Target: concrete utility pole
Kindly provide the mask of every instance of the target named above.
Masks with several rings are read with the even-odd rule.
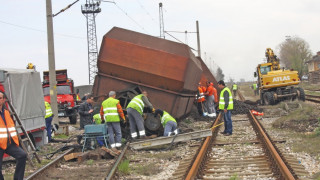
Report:
[[[54,115],[52,124],[59,124],[58,115],[57,95],[56,86],[56,77],[55,64],[54,47],[53,28],[53,24],[52,5],[51,0],[46,0],[46,7],[47,27],[47,31],[48,51],[48,56],[49,74],[50,94],[50,101],[52,110]],[[55,126],[52,127],[56,130]]]
[[[196,22],[197,39],[198,51],[198,56],[201,57],[200,42],[199,28],[199,24],[197,20]]]

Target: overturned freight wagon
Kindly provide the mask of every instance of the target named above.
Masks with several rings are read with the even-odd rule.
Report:
[[[202,70],[200,61],[196,58],[187,45],[155,37],[115,27],[104,36],[101,47],[98,59],[98,73],[95,79],[92,92],[94,96],[98,96],[100,101],[107,97],[109,91],[113,90],[117,91],[122,106],[126,107],[130,98],[144,90],[148,91],[148,98],[155,108],[159,108],[168,112],[178,119],[188,114],[191,110],[194,99],[197,89],[197,84],[201,78]]]

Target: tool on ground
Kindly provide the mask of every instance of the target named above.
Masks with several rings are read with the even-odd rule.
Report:
[[[213,129],[225,123],[223,122],[210,128],[213,132]]]

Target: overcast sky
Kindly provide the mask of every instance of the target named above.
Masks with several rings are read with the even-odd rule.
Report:
[[[96,17],[98,45],[99,50],[102,38],[111,28],[115,26],[159,37],[160,32],[159,23],[159,2],[163,2],[164,25],[165,31],[181,31],[196,32],[196,20],[199,20],[202,57],[208,64],[221,67],[227,79],[232,78],[238,81],[242,78],[248,80],[254,80],[253,73],[257,64],[263,62],[265,50],[268,46],[277,52],[277,46],[285,40],[286,36],[297,36],[307,41],[313,54],[320,50],[320,35],[319,31],[320,5],[320,0],[199,0],[195,1],[187,0],[164,0],[160,1],[152,0],[115,0],[116,4],[104,2],[101,5],[102,12]],[[0,0],[1,4],[0,9],[0,67],[9,68],[25,68],[28,62],[35,64],[38,71],[48,70],[48,65],[46,23],[46,0]],[[56,69],[68,69],[69,77],[73,78],[76,86],[88,84],[88,66],[86,18],[81,14],[81,5],[85,4],[85,0],[81,0],[72,7],[54,18],[54,34]],[[190,33],[186,37],[184,33],[169,33],[193,48],[197,49],[196,34]],[[52,0],[53,13],[56,13],[76,0]],[[167,34],[166,39],[173,40]]]

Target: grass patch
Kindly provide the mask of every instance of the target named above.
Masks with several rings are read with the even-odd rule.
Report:
[[[133,167],[132,168],[132,172],[134,172],[134,173],[146,176],[149,176],[160,173],[162,170],[159,166],[154,163],[148,163],[150,164],[140,165],[136,165]]]
[[[238,176],[239,175],[235,174],[231,176],[229,180],[237,180],[238,178]]]
[[[280,128],[284,128],[293,130],[297,132],[310,132],[314,131],[318,126],[319,128],[318,116],[319,118],[319,113],[316,107],[306,104],[307,103],[302,103],[302,109],[298,108],[289,113],[289,115],[280,117],[280,118],[273,123],[273,127]],[[280,107],[284,105],[281,103],[278,105]]]
[[[125,160],[121,162],[118,167],[118,172],[119,170],[120,174],[128,175],[130,173],[129,160]]]
[[[57,134],[59,135],[55,135],[54,138],[61,139],[67,139],[70,137],[64,134]]]
[[[89,159],[91,160],[87,160],[86,163],[88,165],[93,165],[94,161],[95,160]]]

